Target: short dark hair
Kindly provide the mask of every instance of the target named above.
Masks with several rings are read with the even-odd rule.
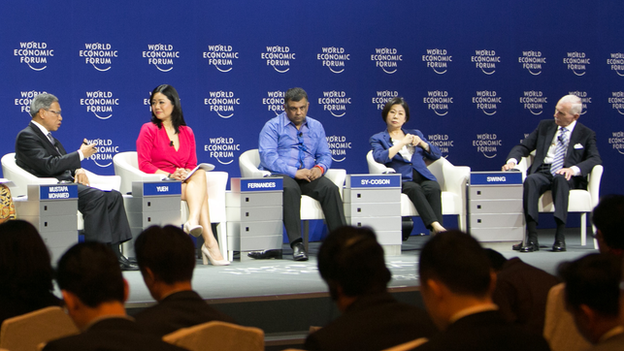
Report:
[[[426,243],[422,249],[419,261],[419,274],[422,285],[429,279],[435,279],[440,281],[456,294],[483,297],[488,294],[491,281],[491,270],[490,263],[480,244],[472,236],[457,230],[453,230],[437,234]]]
[[[160,93],[166,96],[171,102],[173,106],[173,109],[171,117],[172,124],[176,132],[179,133],[179,126],[186,126],[181,106],[180,99],[178,93],[174,87],[170,85],[166,84],[162,84],[155,88],[152,92],[150,98],[150,107],[152,104],[153,98],[156,93]],[[158,126],[159,130],[162,126],[162,122],[156,117],[152,111],[151,121]]]
[[[298,102],[305,98],[307,102],[308,100],[309,102],[308,96],[305,90],[301,88],[297,87],[293,88],[291,88],[287,90],[284,96],[284,104],[286,104],[290,101]]]
[[[385,291],[387,285],[391,278],[391,274],[385,263],[383,247],[377,242],[374,230],[364,227],[357,228],[350,226],[345,226],[332,231],[323,242],[318,253],[318,268],[321,275],[328,285],[333,298],[337,297],[335,288],[339,285],[343,290],[344,294],[351,296],[359,296],[364,294]]]
[[[87,306],[94,308],[102,303],[116,301],[124,303],[124,281],[117,257],[108,245],[98,242],[83,242],[75,245],[65,252],[58,263],[57,272],[57,282],[61,290],[65,290],[74,294]]]
[[[490,248],[485,248],[484,251],[493,269],[497,272],[501,270],[504,265],[507,261],[507,259],[499,252]]]
[[[0,284],[2,288],[1,295],[35,303],[40,299],[49,294],[53,289],[52,281],[54,273],[49,252],[43,240],[34,226],[28,222],[21,220],[10,220],[0,225]]]
[[[147,267],[152,271],[157,279],[167,284],[171,285],[177,282],[191,281],[196,260],[195,257],[195,248],[192,239],[177,226],[167,225],[163,227],[157,226],[152,226],[142,232],[136,239],[134,246],[138,265],[143,275]]]
[[[381,113],[383,118],[384,122],[386,122],[388,113],[394,105],[400,105],[404,108],[405,112],[405,120],[406,124],[409,121],[410,117],[409,107],[406,101],[401,97],[396,97],[391,99],[385,104],[385,105]]]
[[[624,249],[624,195],[616,194],[611,194],[601,198],[599,203],[594,209],[592,215],[592,221],[597,229],[601,231],[605,243],[612,249]]]
[[[583,304],[588,306],[592,309],[604,316],[615,317],[619,314],[619,297],[620,291],[619,287],[621,272],[621,261],[615,256],[607,254],[593,253],[571,262],[565,262],[559,265],[558,271],[559,275],[565,283],[565,291],[566,301],[569,306],[576,310]]]

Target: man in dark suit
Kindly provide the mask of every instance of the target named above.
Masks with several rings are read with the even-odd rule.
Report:
[[[374,232],[368,228],[342,227],[330,233],[321,246],[318,256],[318,266],[320,274],[328,285],[330,294],[342,315],[322,328],[307,337],[304,348],[308,350],[337,350],[378,351],[419,338],[430,337],[437,332],[435,327],[425,311],[415,306],[397,302],[387,291],[387,285],[391,278],[391,274],[385,263],[383,249],[377,241]]]
[[[225,322],[234,323],[233,319],[209,306],[192,288],[191,282],[195,265],[195,248],[192,239],[178,227],[168,225],[164,227],[153,226],[142,232],[137,238],[134,245],[138,263],[145,283],[153,298],[158,301],[157,305],[148,308],[135,316],[138,325],[147,333],[160,337],[180,329],[216,320]]]
[[[31,123],[17,135],[15,148],[16,152],[16,164],[37,177],[54,177],[61,181],[74,182],[78,184],[78,210],[84,215],[84,233],[86,241],[97,241],[109,244],[118,257],[121,268],[125,270],[137,270],[136,264],[129,262],[120,252],[119,245],[132,238],[131,232],[125,212],[122,195],[116,191],[103,191],[89,187],[89,180],[85,172],[81,167],[81,160],[98,152],[94,144],[88,144],[86,139],[77,151],[67,153],[62,144],[52,136],[51,132],[57,131],[62,122],[61,109],[57,98],[53,95],[45,93],[35,96],[30,107]]]
[[[178,347],[165,343],[157,337],[144,333],[135,322],[126,315],[124,304],[129,293],[128,285],[123,277],[115,255],[107,245],[96,242],[87,242],[74,245],[60,258],[57,269],[57,281],[62,294],[68,314],[82,333],[66,337],[49,342],[45,347],[44,351],[69,350],[144,350],[148,351],[159,350],[184,350]]]
[[[429,240],[422,249],[419,261],[419,270],[422,298],[429,313],[436,324],[443,331],[424,344],[416,348],[416,350],[467,350],[496,351],[505,350],[509,351],[520,350],[546,351],[550,349],[541,335],[529,332],[504,320],[492,300],[491,295],[496,283],[496,277],[484,252],[479,243],[469,235],[458,231],[449,231],[438,234]]]
[[[601,164],[601,159],[596,146],[596,137],[594,132],[577,121],[582,111],[582,103],[580,98],[574,95],[566,95],[557,102],[554,120],[543,120],[533,132],[518,145],[513,148],[507,158],[507,162],[501,169],[505,171],[513,169],[522,157],[526,157],[535,150],[535,157],[524,183],[523,205],[525,214],[528,236],[525,246],[520,247],[521,252],[531,252],[539,250],[539,245],[537,236],[538,212],[538,201],[540,196],[548,190],[552,190],[552,196],[555,209],[554,215],[557,226],[553,251],[566,251],[564,231],[567,218],[569,189],[587,188],[587,176],[595,165]]]
[[[567,310],[572,313],[577,328],[586,339],[594,345],[590,350],[594,351],[601,350],[607,351],[624,349],[624,334],[623,317],[620,312],[619,300],[620,290],[619,285],[621,273],[621,262],[617,256],[602,253],[600,254],[590,254],[572,262],[562,264],[559,268],[559,273],[565,283],[565,297]]]
[[[551,274],[524,262],[517,257],[513,257],[508,260],[500,253],[491,249],[484,249],[497,275],[496,287],[492,295],[493,302],[498,306],[503,318],[509,322],[522,326],[527,330],[539,334],[543,333],[547,299],[550,289],[559,283],[558,279]]]

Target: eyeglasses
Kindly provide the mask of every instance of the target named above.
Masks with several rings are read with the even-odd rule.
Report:
[[[57,111],[49,109],[45,110],[53,113],[57,116],[61,116],[61,111]]]

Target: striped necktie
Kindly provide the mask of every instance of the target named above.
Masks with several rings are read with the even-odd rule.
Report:
[[[564,161],[569,142],[567,135],[567,130],[564,126],[560,128],[560,133],[557,144],[555,154],[553,161],[551,165],[551,174],[555,175],[557,171],[563,168]]]

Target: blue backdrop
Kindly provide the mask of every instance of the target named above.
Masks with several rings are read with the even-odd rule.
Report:
[[[46,91],[59,97],[64,120],[56,136],[68,150],[77,149],[82,139],[96,140],[104,151],[82,163],[85,168],[101,174],[113,174],[112,155],[133,149],[141,125],[150,120],[149,93],[158,84],[169,83],[179,91],[186,120],[196,134],[199,161],[212,163],[232,177],[240,176],[237,158],[245,150],[257,147],[258,132],[266,121],[281,111],[283,91],[296,85],[305,88],[310,97],[309,115],[323,122],[334,156],[333,168],[344,168],[350,173],[367,173],[365,154],[369,150],[368,137],[386,127],[380,117],[381,106],[392,96],[404,96],[410,104],[412,118],[407,126],[420,129],[428,139],[436,141],[451,162],[481,170],[499,170],[509,150],[535,128],[540,119],[551,118],[558,98],[571,92],[581,96],[586,107],[580,121],[594,130],[605,168],[601,193],[620,192],[618,165],[624,154],[624,41],[624,4],[621,0],[597,1],[466,1],[436,0],[288,1],[194,0],[178,1],[38,1],[28,0],[3,3],[3,20],[0,24],[0,104],[3,108],[0,153],[14,152],[14,136],[29,123],[28,105],[34,94]]]

